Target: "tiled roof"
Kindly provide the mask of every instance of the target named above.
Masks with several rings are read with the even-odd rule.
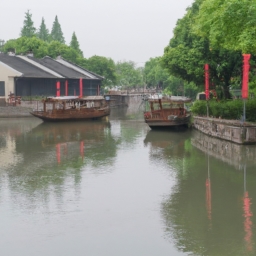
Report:
[[[0,62],[1,62],[15,70],[21,73],[23,77],[38,78],[55,78],[80,79],[80,78],[84,79],[103,80],[104,78],[75,64],[65,60],[59,57],[57,60],[52,59],[52,58],[47,56],[41,59],[39,59],[29,56],[12,56],[4,53],[0,53]]]
[[[93,79],[88,76],[84,75],[84,74],[66,66],[58,62],[50,57],[47,56],[41,59],[37,59],[33,57],[27,57],[30,59],[41,64],[63,76],[66,78],[71,78],[77,79],[81,78],[86,79]],[[97,79],[95,76],[94,79]]]
[[[22,74],[23,77],[27,77],[36,78],[34,77],[43,78],[55,78],[57,77],[35,66],[16,56],[11,56],[7,54],[1,53],[0,54],[0,61],[14,69]]]
[[[78,66],[78,65],[68,61],[64,59],[60,56],[59,55],[56,59],[56,61],[68,67],[77,71],[86,75],[87,76],[88,76],[93,79],[98,79],[103,80],[104,78],[104,77],[90,71],[80,66]]]

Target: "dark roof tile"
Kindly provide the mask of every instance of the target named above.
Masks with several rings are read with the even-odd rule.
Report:
[[[45,71],[24,60],[23,59],[16,56],[11,56],[7,54],[1,53],[0,54],[0,61],[14,69],[23,74],[24,77],[28,77],[49,78],[56,78],[56,76]]]

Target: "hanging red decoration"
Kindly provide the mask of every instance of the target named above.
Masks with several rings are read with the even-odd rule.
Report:
[[[209,64],[205,64],[204,68],[205,70],[205,90],[206,100],[209,100]]]
[[[79,97],[82,98],[83,96],[83,82],[82,78],[80,78],[79,83]]]
[[[242,97],[243,99],[247,99],[248,97],[248,87],[249,75],[249,71],[250,67],[249,62],[251,55],[252,54],[243,54],[243,73],[242,90]]]
[[[56,84],[56,96],[59,97],[60,97],[60,81],[57,81]]]

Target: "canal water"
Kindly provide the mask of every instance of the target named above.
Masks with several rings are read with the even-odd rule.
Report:
[[[63,123],[43,123],[37,118],[0,119],[0,240],[1,256],[43,256],[47,255],[62,256],[74,255],[79,256],[153,256],[212,255],[216,256],[237,255],[256,255],[255,207],[256,193],[256,146],[241,146],[212,139],[193,130],[151,131],[143,121],[140,114],[132,114],[123,109],[114,109],[108,120],[89,122]]]

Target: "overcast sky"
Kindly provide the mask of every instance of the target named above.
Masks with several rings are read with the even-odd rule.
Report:
[[[161,56],[173,34],[173,30],[176,24],[177,20],[184,16],[187,7],[191,6],[194,0],[83,0],[45,0],[41,1],[35,0],[10,0],[6,1],[1,1],[0,30],[0,38],[6,41],[10,39],[18,38],[22,27],[26,11],[30,10],[34,22],[34,26],[38,29],[41,23],[42,17],[44,17],[47,28],[51,31],[52,25],[56,15],[57,15],[67,44],[69,45],[73,31],[75,31],[82,50],[86,58],[96,55],[112,58],[115,61],[133,61],[141,66],[152,57]]]

